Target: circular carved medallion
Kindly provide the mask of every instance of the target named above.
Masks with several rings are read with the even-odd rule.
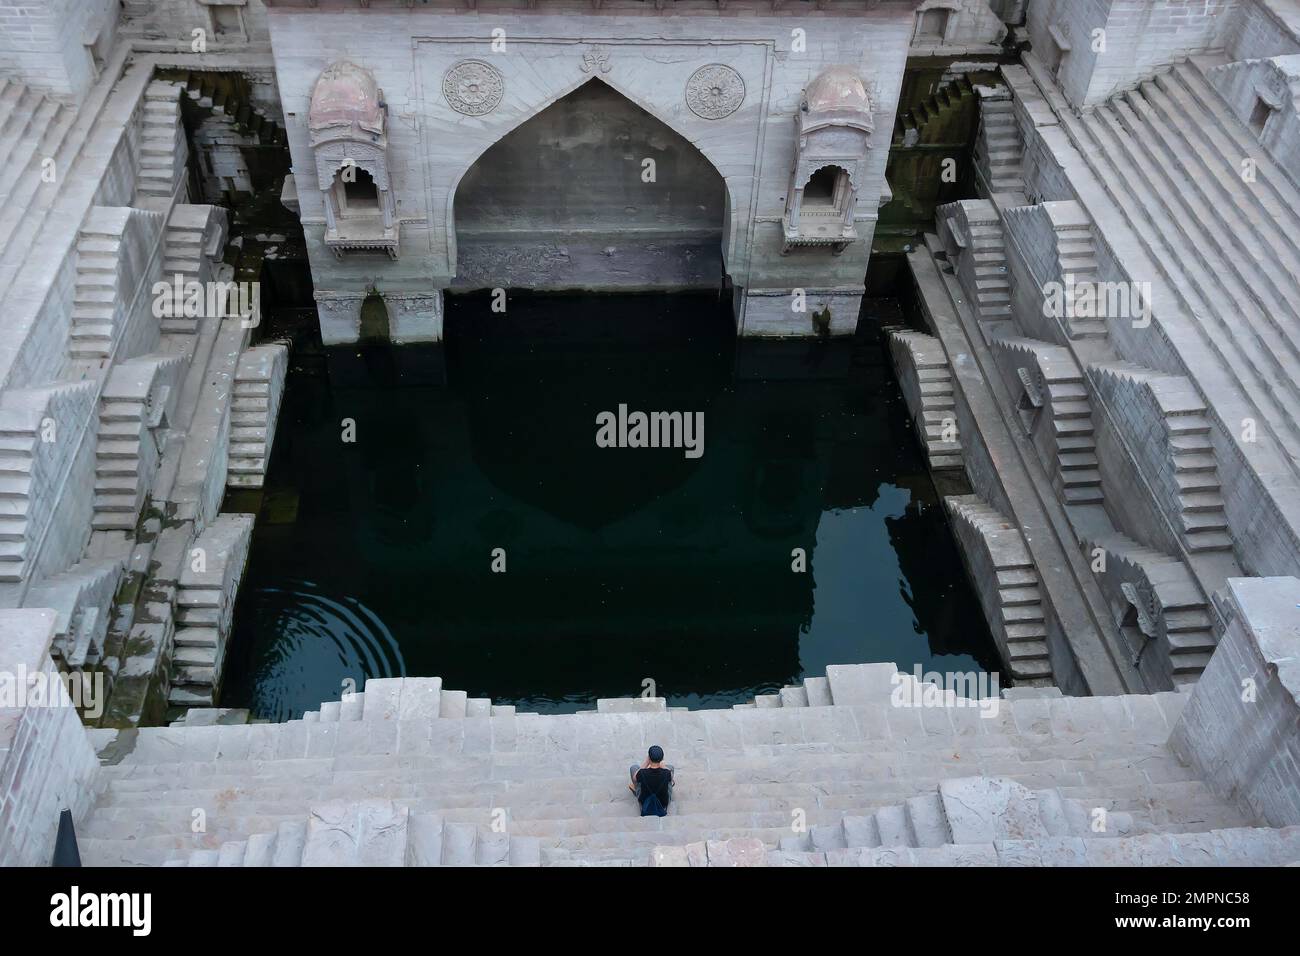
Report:
[[[746,90],[742,77],[733,68],[720,64],[709,64],[695,71],[687,81],[685,95],[687,104],[692,111],[703,118],[713,120],[725,118],[735,112],[743,102]]]
[[[448,70],[444,77],[443,91],[449,105],[456,111],[466,115],[479,116],[491,112],[500,102],[504,93],[504,79],[494,67],[480,60],[467,60],[456,64]]]

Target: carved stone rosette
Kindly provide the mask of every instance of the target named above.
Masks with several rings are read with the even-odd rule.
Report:
[[[456,111],[465,115],[480,116],[489,113],[498,106],[504,96],[504,78],[494,67],[481,60],[464,60],[452,66],[443,77],[443,93],[449,105]]]
[[[730,67],[722,64],[709,64],[695,71],[687,81],[685,91],[685,98],[688,106],[696,115],[709,120],[723,119],[737,111],[744,101],[746,90],[744,82],[739,73]]]

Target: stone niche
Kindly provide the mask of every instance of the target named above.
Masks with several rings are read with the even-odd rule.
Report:
[[[399,252],[399,226],[390,182],[387,149],[387,104],[371,73],[351,62],[341,61],[330,65],[317,80],[311,98],[308,122],[311,148],[315,159],[318,185],[323,194],[326,223],[324,242],[339,257],[352,252],[384,252],[395,259]]]
[[[849,66],[832,66],[821,73],[807,87],[796,117],[796,154],[783,218],[783,254],[795,247],[829,247],[836,255],[859,238],[853,220],[859,189],[866,175],[866,163],[874,127],[868,95],[862,78]]]

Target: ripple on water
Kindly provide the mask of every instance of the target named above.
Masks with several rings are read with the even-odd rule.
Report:
[[[312,580],[294,579],[287,586],[246,588],[241,595],[240,615],[254,635],[265,629],[277,636],[274,641],[256,643],[263,649],[252,663],[253,710],[257,716],[277,721],[292,719],[326,701],[340,699],[345,680],[351,679],[360,690],[366,678],[405,676],[405,666],[399,645],[390,630],[375,613],[355,598],[325,595]]]

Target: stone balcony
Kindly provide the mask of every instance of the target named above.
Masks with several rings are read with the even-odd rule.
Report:
[[[399,255],[399,225],[395,223],[386,227],[381,216],[372,217],[358,218],[350,217],[337,223],[333,228],[327,228],[324,237],[325,244],[340,259],[347,252],[386,252],[390,258],[397,259]]]
[[[788,215],[782,217],[783,241],[783,253],[794,247],[831,247],[836,255],[841,253],[848,245],[859,238],[856,228],[852,223],[844,224],[842,212],[834,210],[821,214],[804,209],[800,214],[797,226],[791,222]]]

